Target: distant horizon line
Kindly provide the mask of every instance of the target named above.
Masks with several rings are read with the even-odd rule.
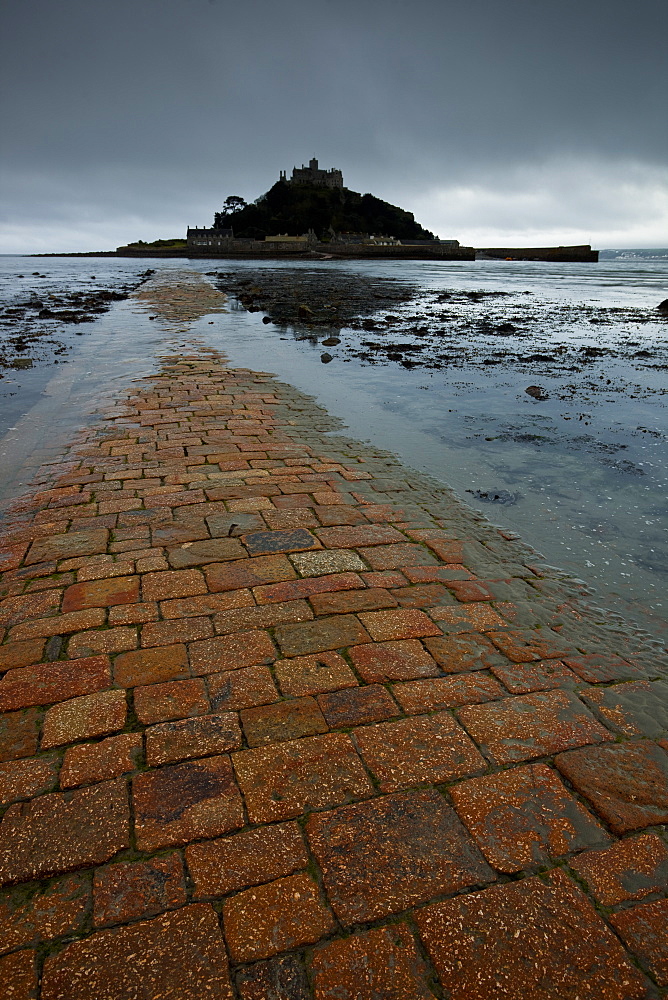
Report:
[[[68,251],[28,250],[9,252],[0,252],[0,257],[19,256],[31,256],[37,253],[57,255],[61,254],[92,253],[114,253],[117,248],[115,247],[111,250],[70,250]],[[654,251],[663,251],[668,254],[668,246],[645,246],[623,247],[600,247],[598,253],[609,252]],[[524,249],[523,247],[513,247],[516,249]],[[533,249],[527,246],[526,249]]]

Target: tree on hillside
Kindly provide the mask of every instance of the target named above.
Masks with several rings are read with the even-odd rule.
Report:
[[[225,213],[230,213],[245,208],[247,204],[245,200],[241,196],[231,195],[225,199],[224,206]]]
[[[239,212],[248,207],[247,203],[241,196],[231,195],[225,199],[222,211],[214,213],[213,229],[224,229],[231,227],[231,217],[234,213]]]

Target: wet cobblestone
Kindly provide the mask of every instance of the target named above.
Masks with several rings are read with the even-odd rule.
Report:
[[[0,981],[6,995],[42,1000],[195,998],[341,1000],[504,1000],[630,1000],[666,996],[668,745],[666,741],[666,664],[657,651],[586,608],[576,586],[536,568],[535,555],[465,508],[444,489],[368,446],[327,434],[327,417],[297,391],[261,373],[227,368],[222,357],[193,346],[165,359],[161,372],[140,382],[79,434],[63,458],[44,467],[32,491],[10,510],[0,544],[0,785],[5,803],[0,828]]]

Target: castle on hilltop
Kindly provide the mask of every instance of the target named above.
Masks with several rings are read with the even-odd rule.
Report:
[[[286,171],[280,171],[279,180],[288,183],[302,183],[330,188],[343,188],[343,178],[341,170],[334,168],[328,170],[320,169],[316,158],[312,158],[309,162],[308,168],[303,165],[300,169],[293,166],[292,176],[288,182]]]

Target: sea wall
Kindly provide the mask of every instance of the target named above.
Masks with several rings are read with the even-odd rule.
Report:
[[[547,247],[539,248],[488,248],[476,250],[475,259],[488,259],[519,260],[528,261],[532,260],[556,262],[598,262],[598,251],[592,250],[590,245]]]

